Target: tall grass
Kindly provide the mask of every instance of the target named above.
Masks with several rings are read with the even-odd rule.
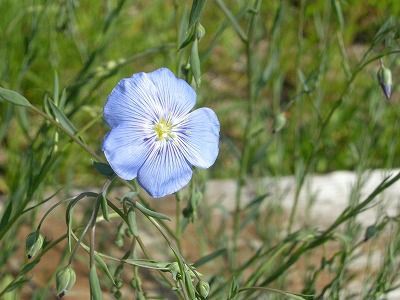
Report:
[[[74,268],[84,261],[92,299],[110,296],[118,299],[134,298],[209,299],[380,299],[399,286],[398,263],[400,251],[399,216],[387,216],[383,211],[365,230],[356,219],[363,212],[379,205],[384,191],[400,179],[400,174],[389,174],[367,197],[360,194],[368,169],[399,167],[400,148],[397,138],[399,128],[396,81],[399,47],[399,5],[394,1],[259,1],[144,1],[110,0],[20,1],[2,0],[0,4],[0,62],[0,144],[0,299],[49,299],[55,295],[55,273],[67,266]],[[148,197],[135,182],[127,182],[115,177],[102,156],[101,143],[107,129],[102,119],[102,107],[106,97],[118,80],[139,71],[148,71],[166,65],[195,87],[198,94],[198,103],[215,109],[222,124],[221,151],[216,165],[207,172],[197,170],[189,186],[167,201],[175,206],[175,214],[169,215],[156,211],[160,204]],[[310,174],[339,169],[354,170],[358,175],[346,208],[331,225],[321,229],[298,220],[298,201]],[[33,259],[27,260],[21,254],[26,242],[14,237],[24,237],[26,231],[46,233],[48,216],[61,213],[65,216],[65,230],[58,237],[47,238],[42,248]],[[276,177],[291,174],[296,178],[295,194],[290,212],[282,212],[280,204],[257,180],[263,176]],[[233,210],[213,205],[204,195],[207,181],[212,178],[230,178],[237,183]],[[367,263],[361,289],[352,289],[348,283],[359,280],[350,267],[362,250],[384,240],[382,263],[374,270]],[[392,100],[385,101],[376,78],[380,59],[392,71],[395,85]],[[54,260],[51,251],[61,246],[63,250],[45,284],[36,287],[33,279],[40,270],[39,261]],[[257,186],[258,194],[247,204],[243,203],[243,192],[248,183]],[[146,238],[150,231],[159,248],[150,247]],[[206,29],[205,37],[198,39],[196,33],[201,24]],[[201,249],[193,249],[193,235]],[[250,239],[257,242],[252,245],[244,244]],[[294,273],[299,283],[293,284]]]

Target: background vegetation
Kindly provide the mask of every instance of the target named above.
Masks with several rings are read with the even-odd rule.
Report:
[[[74,196],[77,188],[102,187],[105,180],[92,163],[101,159],[101,142],[108,129],[102,119],[102,108],[108,94],[120,79],[140,71],[150,71],[165,65],[195,86],[193,39],[180,48],[192,31],[191,22],[196,9],[201,13],[195,21],[204,25],[206,35],[197,42],[202,84],[197,87],[198,105],[215,109],[221,123],[221,151],[216,165],[206,172],[198,172],[189,190],[170,202],[178,204],[174,226],[155,219],[175,243],[178,252],[191,253],[184,245],[186,223],[194,219],[199,239],[207,240],[207,248],[188,264],[211,252],[219,264],[205,269],[202,279],[211,284],[211,297],[218,299],[261,297],[268,290],[268,297],[297,297],[281,291],[294,290],[285,279],[293,264],[338,239],[338,233],[346,237],[332,254],[322,258],[321,264],[301,273],[302,283],[295,291],[307,298],[379,298],[396,286],[399,248],[398,219],[381,215],[372,228],[374,236],[389,230],[391,234],[385,237],[388,248],[382,267],[365,284],[365,290],[354,294],[346,289],[347,267],[359,247],[363,247],[364,233],[355,221],[355,216],[368,207],[383,190],[398,179],[398,175],[385,180],[369,197],[353,196],[347,209],[332,226],[321,232],[308,227],[292,233],[296,204],[288,216],[273,210],[258,211],[262,203],[270,201],[264,191],[255,197],[252,207],[242,207],[240,192],[245,183],[264,176],[296,175],[298,194],[307,175],[345,169],[360,172],[374,168],[397,168],[400,164],[398,86],[399,65],[400,1],[362,0],[279,1],[209,0],[201,7],[202,1],[192,1],[92,0],[26,1],[0,0],[0,86],[23,95],[35,108],[16,106],[5,101],[0,101],[0,216],[0,298],[17,299],[29,294],[36,299],[48,299],[55,294],[53,281],[29,290],[31,271],[17,250],[23,248],[26,228],[34,230],[43,214],[38,207],[26,211],[63,186],[58,200]],[[215,236],[200,229],[209,226],[201,197],[205,181],[211,178],[229,178],[238,181],[236,208]],[[242,257],[237,245],[244,228],[245,224],[276,230],[259,230],[254,238],[261,241],[261,246]],[[167,281],[178,286],[175,297],[170,291],[162,297],[191,298],[193,286],[180,286],[180,281],[188,285],[188,279],[174,280],[158,273],[148,280],[165,288]],[[381,60],[392,71],[394,83],[391,101],[385,99],[376,77]],[[138,299],[150,295],[138,285],[142,269],[136,263],[121,282],[127,283],[129,276],[137,279],[130,289]],[[102,291],[117,298],[121,289],[99,270]],[[178,259],[181,276],[186,277],[185,260],[172,252],[169,261]],[[317,284],[319,275],[328,269],[330,276],[323,284]],[[131,253],[127,244],[121,247],[129,256],[144,257],[141,251]],[[97,206],[88,204],[82,220],[87,219]],[[67,250],[56,264],[63,267],[69,256]],[[116,279],[118,263],[110,262],[111,272]],[[106,229],[116,235],[118,222]],[[118,189],[123,183],[114,181],[113,188]],[[146,211],[139,223],[148,221]],[[156,205],[141,198],[147,207]],[[122,202],[110,197],[111,204]],[[181,215],[182,205],[188,208]],[[288,219],[288,224],[277,220]],[[43,254],[42,260],[51,258]]]

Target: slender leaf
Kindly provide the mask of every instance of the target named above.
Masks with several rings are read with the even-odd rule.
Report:
[[[90,285],[91,299],[94,300],[101,300],[102,298],[102,293],[99,280],[98,277],[95,265],[94,265],[90,268],[89,281]]]
[[[31,103],[24,97],[20,94],[12,90],[6,89],[0,87],[0,100],[4,100],[15,105],[27,107],[32,107]]]
[[[221,248],[197,260],[193,265],[193,266],[197,268],[213,260],[218,257],[227,253],[227,249],[225,248]]]
[[[113,284],[114,285],[116,284],[114,280],[114,278],[109,269],[107,265],[101,257],[101,256],[96,253],[94,253],[94,257],[96,261],[96,262],[100,268],[107,276]]]
[[[8,222],[11,216],[12,210],[12,203],[11,200],[8,204],[6,209],[1,219],[0,226],[0,230],[4,228]]]
[[[134,204],[136,208],[137,208],[144,214],[148,216],[153,217],[157,219],[166,220],[172,220],[167,216],[163,214],[159,213],[158,213],[149,209],[145,207],[141,204],[137,202],[134,203]]]
[[[49,98],[48,103],[50,108],[53,114],[56,119],[62,126],[65,129],[71,134],[75,134],[77,131],[77,130],[70,120],[67,117]]]

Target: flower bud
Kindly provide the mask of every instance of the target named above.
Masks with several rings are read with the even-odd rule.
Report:
[[[112,61],[108,61],[106,64],[106,68],[109,70],[110,70],[114,69],[117,65],[118,64],[117,61],[113,60]]]
[[[390,69],[387,68],[382,64],[379,69],[377,73],[377,76],[379,84],[380,85],[387,100],[389,100],[391,96],[392,90],[392,75]]]
[[[368,226],[365,232],[364,241],[368,241],[369,240],[377,234],[378,230],[376,226],[374,225],[370,225],[372,226]]]
[[[28,259],[30,259],[36,256],[40,251],[43,245],[44,239],[42,235],[37,231],[31,233],[27,236],[26,243],[26,254]]]
[[[199,40],[204,37],[205,33],[205,29],[199,22],[196,28],[196,38]]]
[[[208,294],[209,296],[210,287],[208,283],[204,281],[199,281],[196,287],[197,292],[199,293],[202,298],[207,298]]]
[[[179,265],[177,262],[175,262],[168,265],[169,272],[172,274],[174,280],[180,280],[182,277]]]
[[[282,130],[286,124],[286,118],[284,113],[280,113],[275,117],[273,127],[273,133],[276,133]]]
[[[56,275],[56,284],[57,296],[61,298],[62,297],[72,288],[76,281],[76,275],[73,269],[69,266],[59,270]]]

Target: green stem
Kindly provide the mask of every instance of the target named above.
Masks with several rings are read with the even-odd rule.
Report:
[[[66,202],[73,200],[75,198],[69,198],[60,201],[51,206],[46,212],[41,219],[37,227],[37,231],[40,231],[42,225],[47,216],[57,207],[63,203]]]
[[[67,238],[67,234],[65,234],[60,237],[52,241],[44,247],[40,253],[35,257],[36,258],[32,261],[28,263],[31,264],[34,262],[39,262],[40,258],[47,252],[62,241]],[[16,279],[12,281],[1,291],[0,292],[0,299],[4,299],[1,297],[6,293],[7,289],[13,285],[17,280],[27,272],[31,269],[30,268],[26,268],[26,263],[21,269],[21,270],[15,278]]]
[[[85,144],[75,135],[71,133],[67,130],[65,130],[63,126],[50,116],[34,106],[30,106],[30,109],[38,114],[48,121],[53,125],[61,130],[67,135],[76,143],[88,153],[94,157],[97,161],[104,162],[104,159],[102,158],[98,155],[90,148]]]
[[[175,232],[177,245],[179,250],[181,250],[181,245],[180,241],[181,235],[181,198],[178,193],[175,193],[176,201],[176,219]]]
[[[256,0],[249,23],[249,28],[246,42],[245,43],[246,48],[247,66],[248,88],[248,95],[249,99],[247,109],[246,123],[245,128],[243,141],[244,143],[241,157],[239,173],[235,198],[235,204],[233,228],[233,245],[231,261],[231,265],[233,268],[236,264],[237,252],[237,246],[240,227],[241,197],[242,190],[248,170],[250,154],[250,141],[251,129],[253,125],[253,118],[255,102],[256,102],[254,66],[255,62],[254,52],[253,50],[255,25],[256,17],[261,5],[261,0]]]
[[[363,57],[363,58],[354,71],[351,76],[345,87],[329,112],[326,118],[323,120],[319,130],[317,136],[314,140],[312,152],[308,157],[306,161],[305,168],[301,176],[298,184],[296,188],[295,200],[290,214],[288,228],[288,233],[291,232],[297,207],[299,195],[305,181],[306,176],[310,169],[315,159],[316,155],[320,149],[320,145],[323,134],[333,115],[343,102],[344,98],[350,90],[352,84],[356,78],[359,73],[369,64],[386,56],[398,53],[400,53],[400,49],[397,49],[384,52],[369,59],[367,59],[367,55],[370,51],[370,48]]]
[[[244,44],[248,43],[248,38],[241,27],[237,21],[235,17],[227,7],[223,0],[214,0],[223,12],[232,25],[233,28],[240,38]]]
[[[107,198],[107,203],[127,224],[128,222],[128,221],[126,217],[122,211],[113,203],[109,200]],[[139,236],[135,238],[136,239],[143,253],[147,259],[150,259],[150,255],[149,255],[143,242]],[[159,272],[162,278],[172,287],[174,286],[168,279],[165,275],[165,274],[160,271],[161,272]],[[116,260],[120,261],[119,260],[112,257],[107,256],[108,259]]]
[[[100,199],[99,197],[101,197],[100,195],[98,198],[96,198],[96,203],[89,220],[88,221],[83,231],[82,231],[81,235],[79,239],[75,245],[71,253],[69,260],[68,265],[71,265],[73,259],[76,253],[76,252],[83,240],[83,238],[86,234],[89,229],[93,227],[96,221],[97,217],[98,210],[100,205]],[[92,266],[92,261],[91,264]]]
[[[324,243],[328,240],[332,238],[332,232],[336,229],[342,224],[352,217],[357,214],[376,198],[379,194],[396,182],[400,179],[400,172],[391,178],[387,178],[382,181],[366,199],[361,202],[355,207],[350,209],[346,209],[336,220],[332,225],[313,240],[306,242],[302,245],[285,261],[280,262],[279,268],[277,269],[260,284],[260,286],[264,286],[272,282],[280,276],[302,257],[303,254],[315,248]],[[250,290],[249,294],[253,293]]]
[[[47,202],[53,198],[60,190],[59,188],[59,190],[49,197],[35,205],[28,208],[24,210],[20,213],[19,214],[15,214],[9,222],[5,225],[0,232],[0,242],[4,236],[12,226],[22,215]]]

